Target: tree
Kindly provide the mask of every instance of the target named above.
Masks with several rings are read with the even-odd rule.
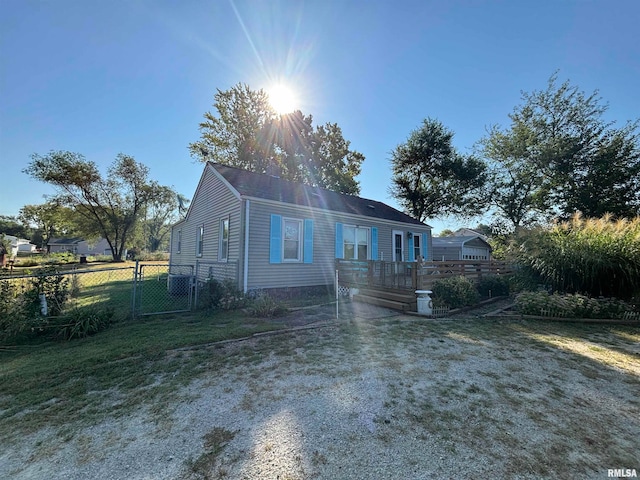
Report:
[[[171,230],[171,224],[177,220],[179,206],[178,201],[179,195],[171,187],[160,186],[154,197],[150,199],[144,207],[144,216],[143,229],[146,242],[146,247],[149,251],[154,252],[158,251],[165,242]]]
[[[30,238],[31,234],[31,230],[27,225],[20,223],[16,217],[12,216],[0,215],[0,234],[9,235],[21,238]]]
[[[546,177],[543,170],[534,157],[535,151],[529,148],[531,131],[521,125],[513,127],[510,132],[503,132],[497,127],[491,127],[489,136],[481,141],[484,156],[489,159],[488,166],[488,198],[490,203],[495,209],[494,227],[506,222],[507,226],[501,226],[500,230],[518,230],[524,224],[531,225],[546,214],[550,207],[549,200],[545,186]]]
[[[74,220],[75,213],[72,209],[62,206],[57,201],[52,201],[47,203],[38,205],[26,205],[21,208],[18,218],[26,225],[32,225],[37,228],[31,238],[32,242],[38,244],[43,248],[47,245],[48,241],[55,236],[67,236],[72,235],[76,228]]]
[[[422,221],[432,217],[451,215],[463,217],[471,217],[482,212],[485,203],[482,192],[486,179],[486,168],[484,163],[475,157],[459,154],[452,145],[453,133],[437,120],[429,118],[424,120],[422,126],[411,133],[406,142],[398,146],[392,153],[391,161],[393,174],[392,179],[391,194],[396,198],[407,213]]]
[[[84,234],[102,236],[107,240],[114,261],[120,261],[144,206],[158,195],[161,186],[148,179],[148,168],[127,155],[119,154],[108,171],[107,176],[103,178],[94,162],[88,161],[80,154],[66,151],[53,151],[46,155],[32,154],[32,160],[24,172],[39,180],[50,184],[57,188],[58,192],[54,200],[74,210],[83,220]]]
[[[510,114],[511,124],[506,130],[495,126],[490,129],[488,136],[481,141],[481,152],[490,164],[491,175],[489,192],[499,220],[506,221],[515,229],[534,223],[536,219],[568,218],[578,210],[587,217],[599,217],[608,212],[618,218],[632,217],[640,213],[640,149],[637,130],[639,121],[629,122],[622,128],[613,128],[613,122],[606,122],[603,117],[609,107],[602,103],[597,91],[587,95],[568,81],[557,85],[557,72],[549,79],[546,90],[522,94],[523,103]]]
[[[205,112],[205,120],[200,125],[201,139],[189,145],[191,156],[203,162],[209,160],[259,173],[277,172],[282,178],[349,194],[359,194],[359,184],[354,178],[359,174],[364,155],[350,149],[350,142],[344,139],[341,129],[336,123],[328,123],[314,127],[312,117],[299,111],[284,115],[277,115],[269,104],[268,95],[262,90],[254,91],[244,84],[238,84],[226,91],[217,90],[214,105],[217,114]]]

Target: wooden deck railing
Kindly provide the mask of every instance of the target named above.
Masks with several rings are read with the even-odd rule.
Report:
[[[463,276],[476,281],[487,275],[503,275],[513,273],[513,267],[503,262],[470,260],[456,261],[410,262],[362,261],[336,259],[336,266],[340,284],[358,287],[388,288],[406,290],[430,289],[436,280],[457,276]]]

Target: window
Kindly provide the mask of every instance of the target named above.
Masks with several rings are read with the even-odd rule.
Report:
[[[178,230],[177,233],[177,253],[179,253],[181,252],[182,234],[181,230]]]
[[[286,262],[299,262],[307,264],[313,263],[313,235],[314,237],[313,219],[298,219],[284,218],[280,215],[276,214],[271,214],[270,218],[269,247],[269,262],[275,264]]]
[[[420,234],[413,234],[413,239],[414,255],[413,257],[416,261],[421,258],[422,253],[421,250],[421,238]]]
[[[204,226],[202,225],[200,226],[199,226],[197,230],[196,241],[196,256],[200,257],[201,256],[203,255],[203,246]]]
[[[220,229],[219,252],[218,257],[220,261],[225,261],[228,259],[229,239],[229,218],[225,218],[220,221]]]
[[[395,262],[400,262],[404,261],[403,240],[403,236],[404,238],[403,232],[393,230],[393,246],[394,258],[393,256]]]
[[[284,219],[283,224],[283,261],[300,261],[301,259],[302,220],[294,219]]]
[[[344,259],[348,259],[367,260],[369,257],[369,229],[367,228],[345,225],[343,228],[343,239]]]

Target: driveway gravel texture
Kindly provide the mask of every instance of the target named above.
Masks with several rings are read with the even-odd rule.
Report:
[[[608,478],[608,469],[640,469],[640,354],[638,329],[590,326],[584,335],[562,335],[553,324],[479,317],[476,311],[451,318],[434,320],[352,303],[338,320],[325,320],[306,328],[228,343],[167,352],[167,357],[188,359],[197,353],[202,359],[202,373],[172,394],[165,405],[150,404],[119,416],[111,415],[107,401],[104,420],[91,426],[75,425],[71,418],[63,436],[56,428],[45,429],[4,446],[0,452],[0,477],[16,479],[283,479],[471,479]]]

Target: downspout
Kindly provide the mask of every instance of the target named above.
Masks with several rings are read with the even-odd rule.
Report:
[[[249,250],[249,222],[250,206],[250,202],[247,198],[245,201],[245,217],[244,240],[244,250],[243,273],[243,292],[246,294],[248,290],[248,272]]]

